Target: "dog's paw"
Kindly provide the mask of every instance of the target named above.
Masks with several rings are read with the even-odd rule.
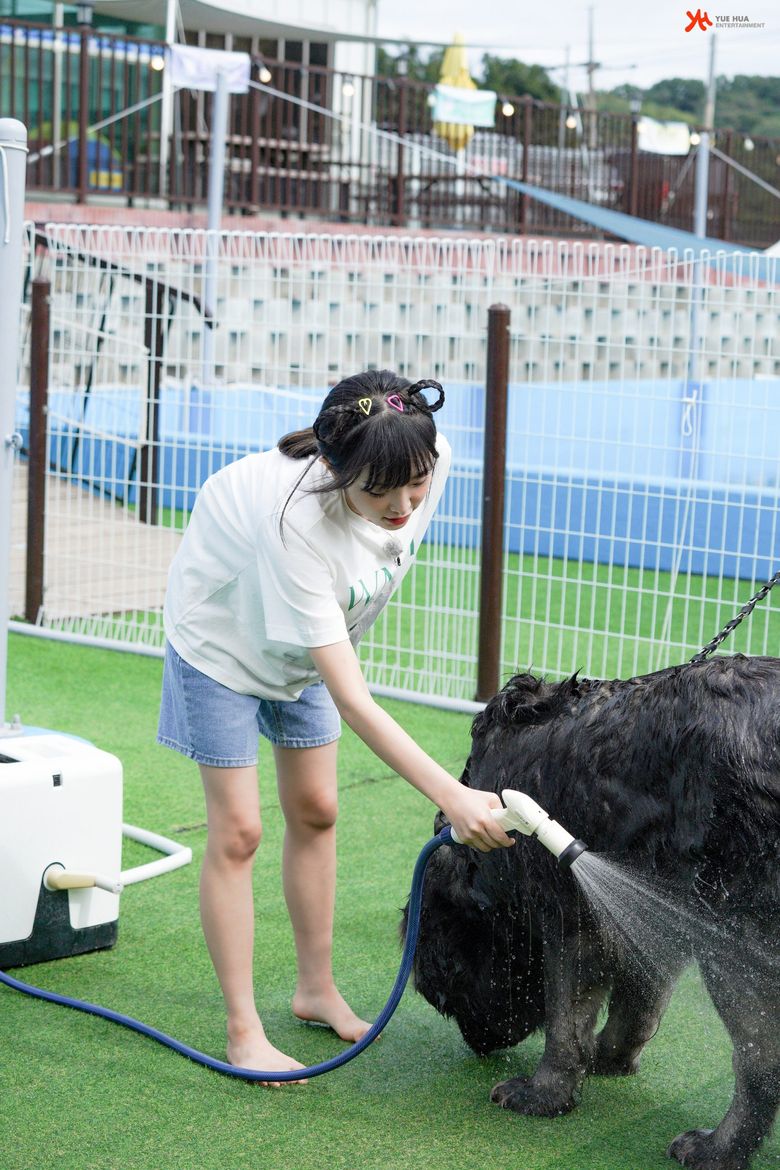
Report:
[[[640,1062],[639,1056],[629,1057],[616,1051],[597,1049],[591,1064],[591,1071],[592,1075],[618,1077],[635,1075],[638,1071]]]
[[[501,1107],[524,1115],[553,1117],[569,1113],[578,1102],[572,1094],[564,1095],[550,1087],[542,1087],[534,1084],[533,1078],[514,1078],[495,1085],[491,1092],[491,1100]]]
[[[667,1156],[676,1159],[680,1164],[693,1170],[745,1170],[749,1163],[750,1157],[734,1156],[715,1144],[712,1129],[697,1129],[688,1131],[675,1138],[668,1148]]]

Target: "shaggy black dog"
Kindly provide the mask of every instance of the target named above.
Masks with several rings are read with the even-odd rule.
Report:
[[[472,751],[461,782],[494,793],[510,787],[526,792],[591,850],[565,871],[537,841],[519,836],[515,848],[483,854],[463,847],[440,848],[432,857],[425,880],[420,938],[413,969],[416,987],[440,1013],[455,1018],[467,1043],[479,1054],[517,1043],[538,1028],[545,1028],[545,1053],[533,1077],[509,1079],[492,1089],[494,1102],[523,1114],[553,1116],[573,1109],[586,1074],[623,1075],[636,1072],[641,1050],[656,1031],[679,972],[694,959],[733,1043],[734,1098],[718,1128],[691,1130],[675,1138],[667,1152],[684,1165],[704,1170],[742,1170],[773,1125],[780,1094],[780,659],[735,657],[676,667],[629,680],[547,683],[529,675],[516,675],[474,720]],[[646,936],[656,949],[638,957],[615,919],[595,911],[575,873],[582,864],[599,865],[599,855],[641,885],[639,894],[622,886],[626,918],[647,915]],[[640,892],[644,882],[663,892],[656,901]],[[607,1022],[596,1033],[598,1010],[608,1002]],[[665,936],[659,959],[658,932]]]

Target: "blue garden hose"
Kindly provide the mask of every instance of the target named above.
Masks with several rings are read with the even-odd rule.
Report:
[[[430,839],[420,852],[414,868],[408,908],[407,930],[400,968],[388,1000],[379,1015],[366,1033],[356,1042],[335,1057],[306,1068],[283,1071],[262,1071],[237,1067],[223,1061],[217,1060],[136,1019],[97,1005],[41,989],[0,972],[0,982],[11,988],[37,998],[79,1010],[106,1019],[149,1037],[200,1064],[221,1073],[247,1081],[285,1082],[318,1076],[340,1067],[361,1053],[383,1031],[399,1003],[410,974],[419,931],[422,890],[425,870],[432,854],[441,846],[451,842],[451,826],[445,826],[438,835]]]

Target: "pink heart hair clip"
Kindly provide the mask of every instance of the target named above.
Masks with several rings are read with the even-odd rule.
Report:
[[[389,406],[398,411],[404,413],[404,406],[402,401],[397,394],[394,394],[387,396],[386,401]]]

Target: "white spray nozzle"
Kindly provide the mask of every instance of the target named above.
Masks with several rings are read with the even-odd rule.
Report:
[[[524,793],[514,790],[503,790],[502,795],[506,808],[493,810],[493,815],[505,830],[515,829],[525,835],[534,835],[545,820],[549,820],[549,814],[544,810],[531,798]]]
[[[505,831],[516,830],[527,836],[533,836],[553,854],[562,866],[569,866],[587,848],[584,843],[576,839],[556,821],[552,820],[547,812],[526,794],[515,790],[503,790],[502,795],[505,807],[492,809],[492,815]],[[452,838],[456,843],[461,843],[453,831]]]

